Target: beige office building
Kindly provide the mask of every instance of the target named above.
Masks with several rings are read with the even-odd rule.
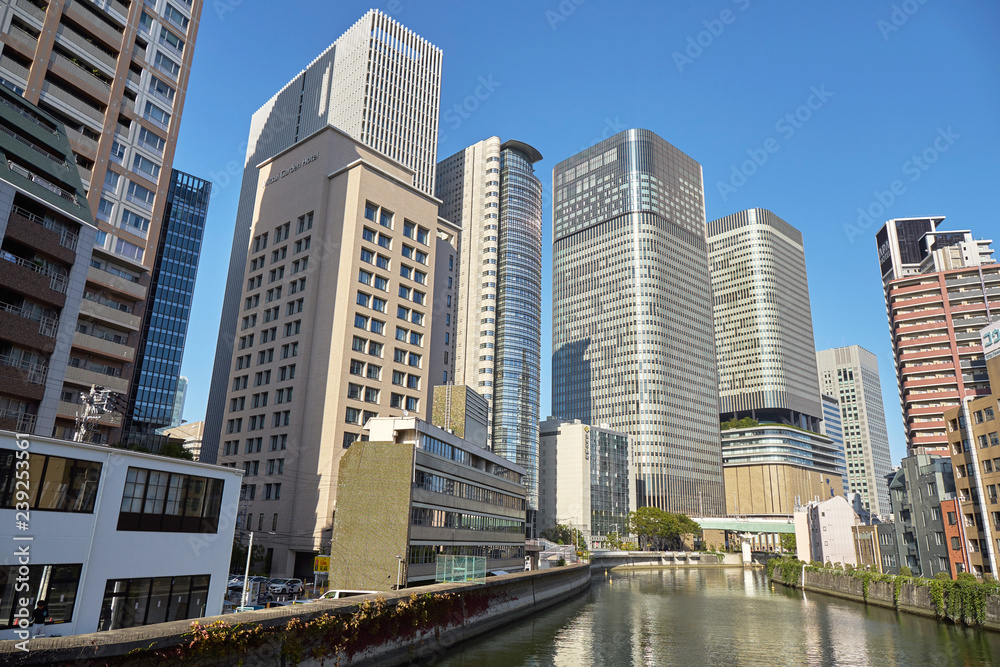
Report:
[[[248,251],[220,439],[219,462],[245,471],[240,510],[245,529],[258,531],[254,540],[272,551],[272,574],[287,576],[311,576],[313,555],[330,542],[340,459],[353,442],[362,439],[362,426],[375,416],[430,415],[432,385],[442,383],[449,360],[439,344],[446,313],[451,312],[452,292],[448,285],[455,270],[459,229],[437,216],[439,201],[414,186],[414,172],[332,126],[325,126],[259,165],[251,239]]]
[[[203,0],[107,0],[103,2],[61,2],[53,0],[7,0],[0,4],[0,84],[19,94],[64,124],[89,205],[99,228],[71,352],[71,365],[59,400],[54,435],[70,438],[81,392],[96,383],[127,397],[140,335],[140,328],[161,226]],[[98,443],[116,439],[121,417],[110,413],[101,418],[93,437]]]

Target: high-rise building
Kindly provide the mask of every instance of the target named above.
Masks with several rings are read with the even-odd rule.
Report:
[[[225,397],[219,462],[245,471],[240,511],[247,529],[264,532],[259,543],[271,551],[271,570],[277,576],[310,576],[314,554],[330,541],[341,458],[353,442],[365,439],[361,429],[374,417],[430,416],[432,386],[443,380],[445,353],[432,342],[440,339],[446,316],[453,315],[454,283],[459,229],[438,216],[439,201],[413,185],[414,172],[329,125],[260,164],[249,255],[242,279],[236,350],[229,363]]]
[[[72,362],[104,376],[103,385],[125,397],[129,394],[151,275],[163,224],[172,165],[203,1],[171,0],[84,2],[19,1],[0,3],[0,83],[26,98],[65,125],[88,203],[99,228],[93,253],[93,266],[87,276],[86,297],[72,349]],[[71,436],[80,393],[92,384],[75,377],[67,379],[54,430],[56,436]],[[92,437],[97,443],[115,439],[121,417],[109,415],[97,424]]]
[[[588,547],[607,547],[607,536],[611,533],[628,534],[628,514],[636,509],[634,464],[630,455],[630,439],[627,434],[607,428],[584,424],[578,420],[568,421],[551,418],[539,423],[540,448],[538,530],[543,531],[561,524],[580,530],[588,542]]]
[[[844,440],[839,401],[834,397],[824,393],[821,396],[823,411],[823,420],[820,425],[821,433],[833,440],[834,445],[840,450],[842,458],[847,459],[844,456]],[[843,490],[845,495],[850,491],[846,473],[843,477]]]
[[[181,388],[180,373],[211,190],[209,182],[179,171],[173,170],[153,268],[152,279],[142,323],[135,367],[129,391],[128,410],[124,420],[122,442],[138,444],[156,452],[159,446],[155,430],[173,424],[175,409],[179,412],[183,408],[184,392]],[[179,394],[180,406],[175,405]]]
[[[490,446],[495,453],[525,468],[529,510],[537,509],[538,431],[540,364],[541,306],[542,185],[531,166],[543,158],[537,150],[522,142],[490,137],[440,162],[437,168],[437,197],[442,200],[441,216],[462,228],[462,242],[457,291],[458,300],[454,336],[454,382],[473,387],[489,401]]]
[[[846,481],[849,492],[859,494],[865,509],[873,515],[888,516],[891,509],[886,479],[892,468],[876,355],[865,349],[855,345],[816,352],[820,386],[823,393],[837,397],[839,401],[841,427],[846,461]]]
[[[184,376],[179,376],[171,416],[170,426],[173,427],[179,426],[183,420],[183,411],[186,400],[187,389],[189,380]]]
[[[257,165],[330,125],[415,172],[413,185],[426,194],[433,194],[440,96],[442,51],[378,10],[372,9],[259,109],[251,119],[244,170],[207,409],[203,460],[213,462],[217,454],[230,364],[234,351],[246,263],[251,240],[257,189]]]
[[[51,434],[60,405],[63,381],[71,378],[100,381],[102,375],[85,366],[70,367],[70,348],[84,294],[96,229],[88,207],[65,130],[58,120],[6,89],[0,88],[0,239],[0,429],[47,436]]]
[[[944,231],[937,229],[944,217],[890,220],[876,235],[908,452],[944,451],[949,445],[943,412],[960,405],[965,398],[988,395],[989,387],[978,331],[989,322],[990,313],[1000,309],[1000,264],[993,262],[991,240],[975,239],[968,230]]]
[[[708,223],[709,258],[714,299],[715,338],[718,354],[720,410],[724,425],[722,442],[729,513],[752,514],[790,514],[799,505],[843,494],[843,452],[831,438],[821,433],[823,406],[818,382],[803,239],[800,232],[767,209],[749,209]]]
[[[1000,495],[1000,396],[1000,317],[980,331],[980,335],[991,389],[989,394],[975,398],[966,397],[961,406],[947,410],[944,415],[948,431],[948,443],[955,480],[958,522],[963,534],[959,544],[963,553],[963,567],[955,572],[970,571],[980,577],[987,573],[995,577],[1000,569],[1000,508],[997,503]]]
[[[637,504],[693,515],[719,516],[724,510],[718,414],[718,384],[705,227],[702,168],[697,162],[648,130],[634,129],[617,134],[556,165],[553,174],[553,411],[558,419],[578,419],[587,424],[606,424],[633,437],[637,472]]]

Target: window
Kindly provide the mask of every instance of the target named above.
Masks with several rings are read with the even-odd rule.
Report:
[[[346,410],[345,422],[351,424],[358,424],[360,417],[360,410],[356,408],[348,407]]]
[[[392,374],[392,385],[403,386],[405,382],[406,373],[399,371],[394,370]]]
[[[148,210],[152,210],[155,197],[154,193],[146,188],[136,183],[129,181],[126,196],[126,200],[136,204]]]
[[[376,220],[377,212],[377,206],[369,202],[367,202],[365,206],[364,217],[369,220],[374,221]]]
[[[164,27],[161,27],[159,39],[159,43],[166,46],[179,54],[183,51],[185,45],[184,41]]]
[[[374,388],[369,387],[365,389],[364,400],[366,402],[373,403],[377,403],[379,398],[379,390]]]
[[[409,353],[408,361],[408,365],[412,367],[420,367],[421,363],[421,355],[413,353]]]
[[[411,239],[415,238],[416,225],[410,221],[406,220],[404,223],[404,228],[403,230],[404,236]]]
[[[381,321],[377,320],[373,318],[371,321],[370,332],[377,334],[384,334],[384,327],[385,323]]]
[[[151,16],[144,11],[140,15],[139,27],[138,25],[140,31],[148,34],[151,30],[153,25],[153,20]]]
[[[381,357],[382,353],[383,345],[372,340],[369,344],[368,354],[372,356]]]
[[[370,295],[365,294],[361,292],[358,292],[356,300],[357,304],[364,307],[368,307],[370,302]]]
[[[109,169],[106,172],[103,189],[113,193],[117,192],[117,188],[120,180],[120,175]]]
[[[205,615],[210,579],[210,574],[203,575],[107,580],[98,630],[104,631],[201,617]]]
[[[374,287],[382,291],[388,291],[388,280],[380,276],[375,276]]]
[[[189,19],[169,3],[167,3],[163,12],[163,16],[185,31],[188,27]]]
[[[386,300],[378,297],[374,297],[371,308],[380,312],[385,312],[387,303]]]
[[[119,238],[116,241],[114,252],[122,256],[136,261],[141,263],[144,253],[144,249],[139,246],[123,240]]]
[[[362,329],[367,329],[368,323],[368,318],[360,314],[355,314],[354,327]]]
[[[154,76],[150,78],[150,81],[148,91],[153,94],[172,104],[175,96],[175,91],[173,88]]]
[[[365,367],[365,363],[360,361],[355,360],[351,360],[349,370],[350,375],[362,376],[364,375]]]
[[[35,600],[46,600],[48,604],[48,615],[56,623],[65,623],[73,620],[73,612],[78,591],[82,564],[39,565],[20,565],[0,565],[0,630],[18,627],[18,620],[15,616],[19,609],[26,607],[29,613]],[[24,604],[21,600],[27,600],[30,604]]]
[[[372,285],[373,274],[369,272],[364,270],[360,270],[359,275],[359,282],[366,285]]]
[[[413,310],[411,320],[412,323],[418,325],[423,325],[423,321],[424,317],[423,313],[418,312]]]
[[[393,222],[393,213],[384,209],[382,209],[380,213],[379,220],[379,224],[384,227],[391,229]]]
[[[407,388],[417,390],[419,390],[420,386],[420,377],[416,375],[409,374],[407,378]]]
[[[93,513],[102,467],[100,462],[89,461],[32,453],[28,459],[18,458],[18,452],[12,449],[0,449],[0,509],[16,509],[18,503],[28,502],[28,509],[80,513]],[[22,494],[19,498],[17,483],[20,478]],[[24,501],[23,494],[26,484],[29,498]],[[23,461],[28,461],[25,469]],[[23,477],[26,469],[28,477]]]
[[[411,412],[417,412],[419,407],[419,400],[415,397],[408,396],[406,399],[406,409]]]
[[[369,364],[367,370],[367,378],[374,380],[380,380],[381,371],[381,367],[373,364]]]
[[[117,528],[120,531],[139,531],[217,533],[224,481],[218,479],[129,467],[126,476],[126,481]]]
[[[367,340],[354,336],[352,342],[352,350],[359,352],[364,352],[366,348]]]
[[[149,120],[158,126],[163,129],[167,129],[170,121],[170,114],[157,106],[150,101],[147,101],[143,113],[143,118]]]
[[[154,59],[154,67],[176,79],[180,69],[179,65],[164,54],[158,51]]]
[[[150,222],[149,219],[143,217],[125,208],[122,213],[121,222],[123,227],[131,227],[135,229],[129,231],[137,230],[143,234],[148,232]]]

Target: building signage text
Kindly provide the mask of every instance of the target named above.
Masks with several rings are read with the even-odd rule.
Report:
[[[307,164],[316,161],[318,158],[318,154],[314,154],[287,168],[273,175],[265,182],[265,186],[273,183],[293,173]]]

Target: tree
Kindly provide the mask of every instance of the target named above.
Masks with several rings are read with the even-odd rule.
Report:
[[[625,548],[625,543],[620,534],[616,531],[606,534],[606,540],[610,549],[621,550]]]
[[[640,543],[643,549],[654,547],[659,550],[667,548],[674,548],[678,549],[682,547],[682,536],[689,534],[700,537],[702,531],[699,525],[684,514],[674,514],[652,507],[643,507],[629,514],[629,532],[637,535],[640,539]]]
[[[795,552],[797,547],[796,542],[796,538],[794,534],[782,534],[779,541],[782,551],[787,552]]]
[[[231,556],[230,573],[233,574],[245,572],[247,560],[247,551],[248,547],[242,544],[240,536],[234,537],[232,552]],[[267,549],[259,544],[255,544],[250,564],[251,566],[250,575],[263,574],[258,571],[258,567],[262,562],[266,565],[264,575],[269,568],[270,564],[266,562],[267,558]]]

